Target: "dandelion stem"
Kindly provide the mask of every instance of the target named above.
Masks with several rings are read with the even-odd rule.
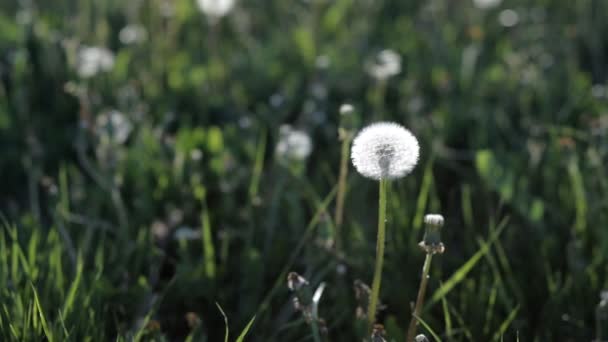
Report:
[[[348,166],[349,148],[351,139],[345,136],[342,142],[341,161],[340,166],[340,170],[338,184],[338,191],[336,201],[335,217],[334,218],[336,231],[335,232],[335,237],[336,249],[340,251],[341,243],[341,226],[343,221],[343,217],[344,203],[346,191],[346,182],[348,174]]]
[[[379,203],[378,226],[378,231],[376,251],[376,260],[373,280],[372,285],[372,291],[368,310],[368,318],[370,331],[375,322],[380,290],[382,270],[384,257],[385,237],[386,213],[387,180],[382,178],[379,182]]]
[[[417,319],[420,315],[423,304],[427,286],[432,257],[434,255],[431,253],[426,253],[426,256],[422,271],[422,276],[419,288],[416,302],[408,330],[407,338],[406,342],[413,342],[415,337],[416,332],[416,328],[418,324],[418,319]]]

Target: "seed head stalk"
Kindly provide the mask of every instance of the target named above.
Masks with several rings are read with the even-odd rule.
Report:
[[[418,323],[418,318],[420,315],[424,302],[427,285],[429,277],[429,272],[433,255],[432,253],[426,253],[426,256],[422,271],[422,277],[420,283],[419,289],[416,302],[408,330],[407,340],[406,341],[410,342],[414,342],[414,340]]]
[[[336,201],[335,219],[334,219],[336,227],[335,237],[336,249],[340,251],[341,245],[341,228],[343,220],[344,200],[345,200],[348,171],[349,150],[351,139],[347,137],[345,137],[342,142],[342,146],[340,167],[338,185],[338,191]]]
[[[441,241],[441,236],[440,231],[444,223],[444,217],[438,214],[427,214],[424,218],[426,228],[423,240],[421,241],[419,245],[426,254],[425,261],[423,265],[421,279],[416,301],[407,333],[407,342],[414,342],[415,340],[416,333],[418,322],[424,302],[426,290],[428,282],[432,258],[434,254],[442,254],[445,249],[444,245]]]
[[[381,283],[381,278],[384,258],[386,217],[387,188],[388,180],[382,178],[379,182],[379,203],[378,226],[377,237],[376,258],[373,281],[372,284],[372,290],[368,310],[368,319],[370,330],[375,322]]]

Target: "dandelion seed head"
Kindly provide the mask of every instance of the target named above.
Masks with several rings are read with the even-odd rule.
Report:
[[[341,115],[349,115],[353,113],[354,111],[354,106],[348,103],[345,103],[340,106],[339,111]]]
[[[146,29],[142,26],[136,25],[131,24],[124,27],[120,30],[119,35],[119,39],[122,43],[127,45],[139,43],[144,42],[147,38],[147,33]]]
[[[357,171],[365,177],[377,180],[384,179],[394,179],[403,177],[410,173],[414,168],[418,161],[420,148],[417,140],[411,132],[402,126],[398,124],[390,122],[378,122],[370,125],[362,129],[354,139],[351,151],[351,159]]]
[[[204,14],[212,18],[218,19],[228,14],[233,8],[235,4],[235,0],[197,0],[198,7]]]
[[[95,127],[99,136],[107,137],[116,144],[122,144],[126,142],[133,128],[131,123],[124,114],[116,110],[110,110],[97,116]]]
[[[375,57],[374,60],[368,63],[366,68],[368,73],[374,78],[378,80],[385,80],[393,76],[398,75],[401,71],[401,56],[396,52],[389,49],[380,51]]]
[[[486,9],[490,9],[498,6],[503,1],[501,0],[473,0],[473,4],[478,8],[483,10]]]
[[[288,125],[283,125],[280,129],[280,137],[276,147],[276,153],[279,158],[286,160],[304,160],[309,156],[312,151],[312,141],[309,135],[303,131],[294,129]]]
[[[519,17],[516,11],[511,9],[508,9],[501,11],[499,15],[499,21],[502,26],[507,27],[512,27],[518,24],[519,20]]]
[[[76,67],[78,75],[83,78],[90,78],[100,73],[109,71],[113,68],[115,60],[114,54],[108,49],[101,47],[83,47],[78,51],[77,62],[77,67]]]

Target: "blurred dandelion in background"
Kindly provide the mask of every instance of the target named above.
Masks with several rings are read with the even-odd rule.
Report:
[[[98,115],[96,121],[96,133],[101,138],[107,138],[114,143],[119,144],[125,143],[131,132],[133,127],[131,123],[124,114],[117,110],[111,110]]]
[[[507,9],[500,12],[499,17],[498,19],[501,25],[505,27],[512,27],[518,24],[519,20],[519,16],[518,16],[517,12],[511,9]]]
[[[289,125],[282,125],[280,129],[280,135],[279,140],[276,146],[276,153],[280,160],[289,161],[303,161],[309,156],[312,151],[312,141],[309,135],[305,131],[294,129]]]
[[[142,26],[133,24],[131,24],[122,28],[119,34],[119,39],[123,44],[128,45],[140,43],[147,41],[147,33],[146,29]]]
[[[502,1],[503,0],[473,0],[473,3],[475,7],[482,10],[494,8],[500,5]]]
[[[377,180],[386,179],[394,179],[402,177],[410,173],[416,165],[419,157],[420,148],[417,140],[411,132],[402,126],[398,124],[390,122],[378,122],[370,125],[364,128],[355,138],[353,142],[351,157],[356,170],[365,177]]]
[[[77,59],[77,65],[76,67],[78,75],[83,78],[90,78],[102,72],[108,72],[113,68],[115,61],[115,56],[111,51],[103,47],[90,47],[86,46],[79,49]]]
[[[235,4],[235,0],[197,0],[198,7],[204,14],[214,19],[218,19],[228,14],[233,9]]]
[[[381,51],[374,57],[372,61],[368,62],[366,66],[366,70],[370,76],[380,81],[386,80],[394,76],[398,75],[401,71],[401,56],[396,52],[390,49],[386,49]]]

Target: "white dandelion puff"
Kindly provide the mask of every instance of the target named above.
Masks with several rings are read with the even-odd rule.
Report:
[[[381,81],[389,79],[391,77],[398,75],[401,71],[401,56],[396,52],[392,50],[388,49],[381,51],[375,56],[374,60],[368,63],[366,67],[367,72],[374,78]]]
[[[352,161],[357,171],[365,177],[377,180],[386,179],[394,179],[402,177],[410,173],[414,168],[418,161],[420,148],[417,139],[409,130],[398,124],[390,122],[378,122],[370,125],[362,129],[354,139],[351,152]]]
[[[486,9],[490,9],[498,6],[503,1],[501,0],[473,0],[474,5],[479,9],[485,10]]]
[[[341,105],[339,109],[339,113],[342,115],[349,115],[353,113],[354,111],[354,106],[348,103],[345,103]]]
[[[276,147],[276,153],[281,159],[288,160],[304,160],[309,156],[312,151],[312,141],[309,135],[304,131],[292,129],[290,125],[283,125],[280,129],[280,137]]]
[[[198,7],[204,14],[214,19],[218,19],[228,14],[233,8],[235,4],[235,0],[197,0]]]
[[[126,142],[133,128],[132,124],[124,114],[116,110],[111,110],[99,115],[96,120],[96,132],[101,137],[106,137],[113,142],[117,144],[122,144]]]
[[[110,71],[113,68],[115,60],[114,54],[108,49],[101,47],[83,47],[78,51],[77,64],[76,68],[79,76],[83,78],[89,78],[98,74],[98,73]]]
[[[123,44],[127,45],[139,43],[144,42],[147,38],[147,31],[143,26],[131,24],[124,27],[120,30],[119,35],[119,39]]]

